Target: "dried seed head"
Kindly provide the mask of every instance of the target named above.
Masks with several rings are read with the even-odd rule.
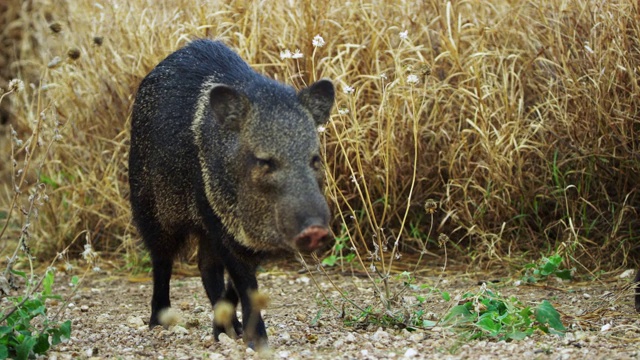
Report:
[[[62,61],[62,59],[58,56],[54,57],[47,65],[48,68],[54,68],[58,66]]]
[[[258,291],[254,291],[251,295],[251,300],[253,307],[256,312],[260,311],[268,307],[269,303],[269,297],[266,293]]]
[[[101,46],[103,43],[104,38],[101,36],[94,36],[93,39],[93,43],[98,46]]]
[[[10,81],[8,85],[8,91],[11,91],[20,92],[24,90],[24,84],[22,80],[18,79],[14,79]]]
[[[67,54],[69,58],[73,60],[77,60],[80,57],[81,53],[79,49],[77,48],[72,48],[68,50]]]
[[[428,214],[433,214],[437,211],[438,205],[438,204],[435,200],[431,199],[427,199],[424,206],[425,212]]]
[[[449,237],[445,234],[444,233],[440,233],[438,237],[438,245],[439,247],[443,247],[446,243],[450,241]]]
[[[227,301],[218,301],[214,307],[214,325],[226,327],[230,326],[232,322],[232,318],[235,311],[235,307],[231,303]]]
[[[62,25],[58,22],[54,22],[49,25],[50,30],[55,33],[59,33],[62,29]]]

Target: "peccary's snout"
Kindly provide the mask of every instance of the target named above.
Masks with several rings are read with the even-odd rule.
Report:
[[[331,236],[328,228],[324,226],[317,225],[313,225],[308,227],[295,237],[294,243],[298,251],[305,252],[312,252],[322,247],[331,241]]]

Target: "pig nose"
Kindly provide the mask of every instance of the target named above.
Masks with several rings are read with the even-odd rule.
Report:
[[[317,225],[313,225],[308,227],[295,237],[294,242],[297,249],[302,252],[312,252],[323,246],[328,243],[331,238],[330,232],[326,227]]]

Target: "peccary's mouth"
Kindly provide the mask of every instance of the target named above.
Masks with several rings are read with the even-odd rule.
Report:
[[[331,238],[329,230],[325,227],[314,225],[315,226],[310,226],[304,230],[294,238],[294,243],[297,250],[303,252],[312,252],[320,248],[329,242]]]

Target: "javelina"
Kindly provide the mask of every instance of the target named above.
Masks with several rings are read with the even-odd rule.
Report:
[[[235,53],[219,41],[196,40],[165,58],[141,81],[132,111],[129,176],[133,217],[151,257],[153,269],[153,287],[150,326],[159,325],[159,312],[170,307],[169,285],[174,258],[193,236],[198,240],[198,263],[204,287],[212,305],[222,302],[233,304],[231,333],[244,333],[245,343],[266,344],[267,337],[264,323],[258,311],[252,315],[251,295],[258,287],[255,272],[260,261],[271,255],[296,251],[311,252],[328,243],[331,239],[328,225],[330,213],[322,191],[324,179],[317,128],[328,120],[334,100],[334,88],[330,80],[320,80],[297,93],[294,89],[256,73]],[[239,300],[241,304],[243,325],[236,319],[235,310]],[[226,328],[214,322],[215,338]],[[225,290],[224,277],[225,268],[230,278]]]

